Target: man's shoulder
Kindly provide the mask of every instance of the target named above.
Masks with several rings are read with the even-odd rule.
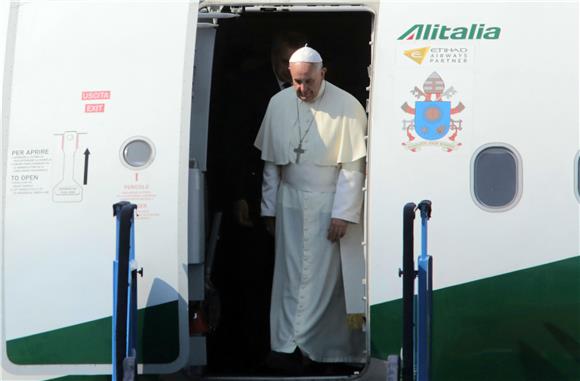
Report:
[[[269,107],[286,106],[288,101],[292,100],[292,96],[294,93],[294,91],[292,87],[281,90],[274,95],[270,98],[270,103]]]
[[[327,81],[326,82],[326,91],[328,91],[332,94],[332,98],[336,101],[340,102],[344,105],[348,105],[362,108],[362,106],[358,100],[351,94],[347,91]]]

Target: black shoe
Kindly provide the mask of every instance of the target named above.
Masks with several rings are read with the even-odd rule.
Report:
[[[322,362],[310,361],[306,371],[309,375],[318,376],[349,376],[361,371],[363,367],[359,366],[352,365],[345,363],[330,363]]]
[[[298,349],[291,353],[284,353],[271,351],[265,363],[266,369],[275,375],[290,376],[301,376],[304,372],[304,368],[301,351]]]

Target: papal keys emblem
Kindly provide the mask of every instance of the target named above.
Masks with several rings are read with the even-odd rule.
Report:
[[[411,93],[417,100],[412,108],[406,101],[401,107],[404,112],[413,115],[413,119],[403,119],[403,128],[408,140],[402,143],[404,147],[413,152],[417,151],[426,146],[434,146],[439,147],[448,152],[452,152],[462,145],[457,139],[459,133],[462,129],[462,120],[451,117],[466,109],[464,105],[459,101],[455,107],[451,106],[451,98],[458,92],[452,87],[445,89],[445,82],[437,72],[433,72],[424,82],[422,90],[415,86]]]

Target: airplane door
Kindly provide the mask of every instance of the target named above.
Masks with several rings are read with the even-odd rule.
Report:
[[[115,226],[111,205],[123,199],[137,204],[135,235],[136,259],[145,272],[138,285],[139,330],[139,373],[167,373],[182,369],[189,357],[187,312],[188,290],[188,176],[191,98],[198,1],[147,2],[90,0],[81,2],[14,2],[10,9],[8,49],[3,88],[2,160],[3,172],[2,207],[2,282],[1,325],[3,375],[111,374],[111,324],[115,246]]]
[[[196,49],[194,69],[191,108],[189,164],[189,174],[188,253],[189,295],[190,318],[194,320],[190,321],[190,354],[188,365],[193,366],[202,366],[207,364],[205,332],[195,320],[200,318],[199,311],[202,302],[205,298],[205,277],[209,272],[207,266],[212,266],[206,263],[206,250],[205,239],[206,235],[205,176],[207,169],[207,149],[213,56],[214,46],[217,24],[207,22],[207,18],[213,15],[199,13],[196,37]]]

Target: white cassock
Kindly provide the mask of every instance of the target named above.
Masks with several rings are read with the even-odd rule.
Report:
[[[331,218],[338,218],[354,223],[359,223],[362,206],[362,192],[366,151],[366,114],[360,103],[351,95],[328,82],[324,81],[317,97],[313,102],[301,102],[293,88],[282,90],[271,99],[254,145],[262,151],[261,157],[266,162],[263,175],[262,216],[276,216],[276,254],[270,318],[271,326],[271,347],[273,351],[291,353],[298,347],[315,362],[364,362],[360,338],[348,328],[341,269],[340,244],[328,241],[327,234]],[[299,153],[295,151],[299,146],[304,151]]]

